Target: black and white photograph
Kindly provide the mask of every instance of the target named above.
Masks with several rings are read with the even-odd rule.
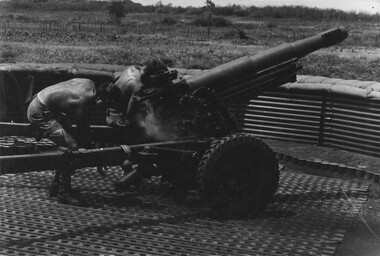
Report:
[[[245,255],[258,256],[380,256],[380,0],[42,0],[0,0],[0,256],[157,256]]]

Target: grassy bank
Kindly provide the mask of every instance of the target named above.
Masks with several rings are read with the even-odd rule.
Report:
[[[163,60],[168,66],[185,68],[206,69],[214,67],[246,55],[252,55],[264,51],[269,46],[245,45],[237,41],[199,41],[176,38],[168,38],[156,35],[148,36],[135,35],[119,36],[113,39],[111,35],[93,35],[93,41],[89,36],[79,33],[74,33],[63,38],[57,37],[51,37],[28,38],[14,42],[14,40],[4,39],[0,42],[0,63],[26,62],[45,63],[100,63],[126,65],[144,65],[150,58],[158,58]],[[318,51],[301,59],[304,68],[299,74],[315,75],[338,78],[372,81],[380,81],[380,59],[365,58],[358,54],[354,56],[343,56],[338,53],[343,50],[336,46],[320,52]],[[71,40],[77,43],[67,43]]]

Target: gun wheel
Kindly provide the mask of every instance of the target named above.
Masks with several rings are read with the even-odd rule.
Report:
[[[198,186],[203,199],[206,204],[210,206],[213,211],[223,216],[250,217],[257,215],[271,200],[278,187],[279,176],[278,163],[272,150],[261,140],[249,134],[235,134],[223,138],[212,141],[208,149],[203,156],[198,167],[197,178]]]

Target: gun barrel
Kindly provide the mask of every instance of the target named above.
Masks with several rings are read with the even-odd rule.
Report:
[[[195,90],[201,87],[206,87],[211,88],[218,92],[223,91],[222,87],[224,88],[238,85],[246,82],[252,79],[257,79],[257,75],[260,71],[277,66],[282,63],[293,59],[297,59],[305,56],[321,48],[331,46],[341,42],[348,36],[347,30],[343,27],[337,27],[339,28],[329,30],[314,36],[310,37],[290,43],[286,43],[253,56],[246,56],[233,61],[203,72],[199,74],[189,78],[185,81],[191,90]]]

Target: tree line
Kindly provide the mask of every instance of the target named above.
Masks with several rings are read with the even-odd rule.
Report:
[[[210,0],[205,0],[205,6],[201,7],[181,7],[170,4],[165,5],[160,1],[153,5],[142,6],[142,4],[136,3],[130,0],[125,0],[112,2],[106,1],[74,0],[12,0],[8,2],[0,2],[0,7],[7,10],[14,11],[27,9],[31,11],[35,10],[42,11],[97,11],[102,10],[122,17],[128,13],[152,13],[171,14],[194,15],[202,15],[210,11],[214,15],[227,17],[231,16],[244,17],[256,19],[299,19],[316,21],[321,20],[359,21],[367,21],[380,22],[380,13],[374,14],[350,12],[346,12],[334,9],[323,9],[300,6],[281,6],[277,7],[271,6],[260,7],[252,6],[246,7],[235,4],[227,6],[217,6]]]

